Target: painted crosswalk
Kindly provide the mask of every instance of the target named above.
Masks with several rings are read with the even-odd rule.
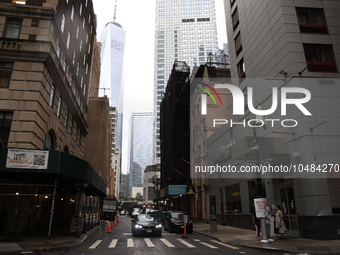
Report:
[[[137,246],[143,245],[143,243],[150,248],[154,248],[159,246],[164,245],[170,248],[182,247],[184,246],[188,248],[198,248],[204,246],[213,249],[217,249],[225,247],[232,249],[239,249],[239,248],[216,240],[202,241],[198,239],[187,240],[181,239],[175,239],[169,240],[165,238],[143,238],[141,239],[125,238],[122,240],[114,239],[110,240],[104,244],[103,240],[96,240],[88,249],[92,250],[98,248],[98,246],[108,245],[107,247],[111,249],[115,249],[118,245],[122,245],[128,248],[132,248],[136,246],[135,242],[138,243]]]

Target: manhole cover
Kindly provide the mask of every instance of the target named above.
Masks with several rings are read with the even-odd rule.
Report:
[[[327,246],[297,246],[298,250],[304,250],[319,251],[330,251],[331,249]]]

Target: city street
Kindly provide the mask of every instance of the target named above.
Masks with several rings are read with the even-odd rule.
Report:
[[[258,249],[254,249],[230,245],[220,242],[216,239],[196,233],[188,234],[188,238],[182,238],[183,233],[169,233],[164,230],[161,237],[144,236],[140,237],[134,237],[131,233],[131,218],[129,217],[121,216],[118,226],[116,227],[102,239],[99,230],[87,238],[84,242],[79,245],[62,249],[46,251],[40,251],[29,254],[50,255],[60,255],[64,254],[69,255],[91,255],[98,254],[102,255],[111,254],[167,254],[183,254],[187,255],[194,254],[207,254],[211,255],[218,254],[228,254],[232,255],[239,254],[280,254],[289,255],[289,253]]]

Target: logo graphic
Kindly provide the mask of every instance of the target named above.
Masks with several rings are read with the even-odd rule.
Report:
[[[215,94],[220,104],[221,105],[222,105],[222,101],[220,96],[216,89],[209,85],[204,83],[199,83],[202,84],[203,88],[198,87],[198,89],[200,89],[206,93],[205,95],[204,92],[201,96],[202,104],[201,113],[202,115],[206,115],[207,109],[207,103],[206,94],[208,94],[211,98],[216,106],[217,106],[217,102],[213,94],[214,94]],[[209,89],[205,89],[204,87],[206,87]],[[210,93],[211,90],[213,93],[212,95],[211,91]]]

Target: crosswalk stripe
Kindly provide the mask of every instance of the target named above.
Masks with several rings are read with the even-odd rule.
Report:
[[[113,239],[110,244],[108,248],[115,248],[115,247],[117,243],[118,239]]]
[[[240,249],[238,247],[232,246],[218,241],[214,240],[210,240],[210,241],[221,245],[229,248],[237,250],[235,249]]]
[[[166,245],[169,247],[176,247],[173,245],[167,240],[163,238],[159,239]]]
[[[101,240],[97,240],[96,242],[89,247],[89,249],[94,249],[103,241]]]
[[[218,249],[218,247],[211,245],[205,242],[201,242],[199,243],[213,249]]]
[[[151,241],[149,238],[144,238],[145,241],[148,247],[155,247],[155,246]]]
[[[128,240],[127,238],[127,247],[134,247],[134,244],[133,239],[129,238]]]
[[[178,241],[190,248],[195,248],[197,247],[189,243],[182,239],[177,239]]]
[[[194,241],[199,242],[201,241],[198,239],[193,239]]]

